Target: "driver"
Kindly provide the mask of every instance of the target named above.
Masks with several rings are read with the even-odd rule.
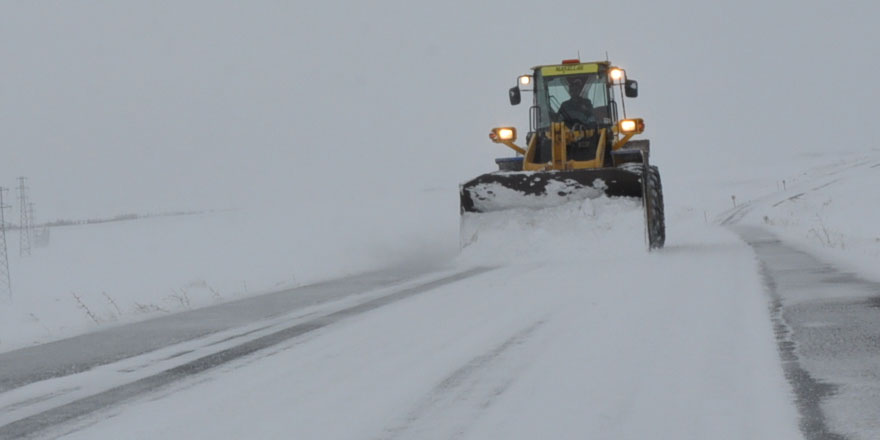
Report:
[[[590,100],[581,96],[581,94],[586,83],[585,78],[578,76],[573,76],[568,79],[568,91],[571,98],[561,104],[558,113],[562,120],[569,125],[580,124],[586,125],[591,123],[595,123],[595,119],[592,104]]]

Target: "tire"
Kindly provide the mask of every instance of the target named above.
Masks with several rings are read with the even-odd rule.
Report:
[[[644,204],[649,250],[658,249],[663,247],[665,243],[665,229],[664,206],[662,188],[659,171],[656,166],[648,166],[644,174],[645,178],[644,185]]]

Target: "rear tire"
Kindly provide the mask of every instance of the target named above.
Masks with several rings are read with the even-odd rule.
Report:
[[[659,171],[656,166],[648,166],[644,175],[644,205],[646,216],[646,227],[648,238],[649,249],[658,249],[663,247],[665,243],[665,229],[664,206],[662,188]]]

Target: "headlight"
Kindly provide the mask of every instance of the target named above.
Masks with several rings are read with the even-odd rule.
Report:
[[[523,75],[519,77],[519,84],[523,86],[527,86],[531,84],[531,79],[532,79],[530,75]]]
[[[489,135],[490,139],[494,141],[494,142],[511,141],[511,142],[516,140],[516,129],[512,127],[499,127],[492,130]]]
[[[632,133],[640,133],[644,131],[645,125],[642,119],[627,119],[619,121],[619,129],[621,133],[629,134]]]
[[[619,81],[623,78],[625,73],[622,69],[618,68],[612,68],[609,72],[609,77],[610,77],[612,81]]]

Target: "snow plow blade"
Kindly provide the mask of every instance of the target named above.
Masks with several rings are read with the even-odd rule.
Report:
[[[460,212],[488,212],[519,208],[531,208],[536,209],[561,205],[570,201],[594,198],[604,195],[611,197],[643,197],[643,186],[641,178],[641,167],[627,168],[601,168],[595,169],[505,172],[501,171],[482,175],[461,185],[460,192]]]

